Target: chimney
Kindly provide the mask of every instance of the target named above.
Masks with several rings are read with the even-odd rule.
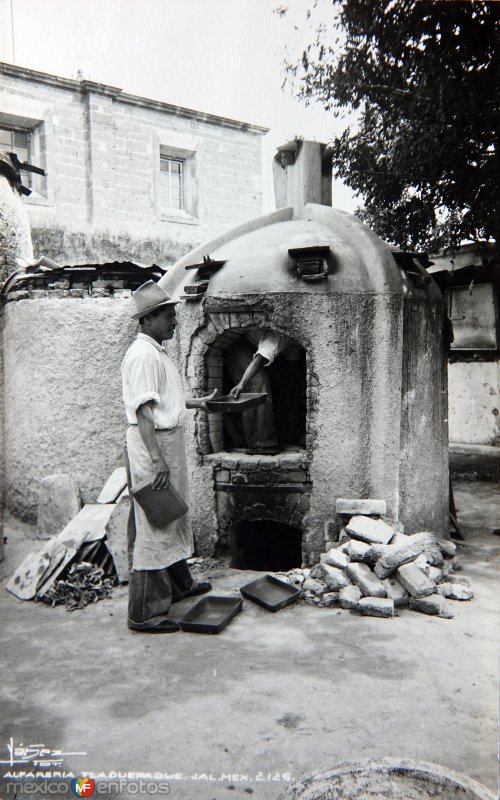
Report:
[[[273,173],[275,193],[276,208],[291,207],[298,211],[308,203],[315,203],[331,206],[332,199],[331,192],[332,166],[331,151],[325,144],[297,139],[292,142],[279,147],[273,161]]]

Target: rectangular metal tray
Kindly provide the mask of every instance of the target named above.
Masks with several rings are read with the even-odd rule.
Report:
[[[226,412],[239,413],[253,407],[261,404],[265,402],[268,395],[265,393],[241,393],[237,399],[230,395],[222,396],[207,402],[208,410],[215,412]]]
[[[241,610],[243,602],[241,598],[235,597],[208,596],[196,603],[193,607],[188,610],[182,618],[178,620],[179,624],[184,631],[201,633],[216,634],[220,633],[228,624]]]
[[[276,611],[297,601],[301,595],[301,590],[293,586],[270,575],[264,575],[240,588],[241,595],[246,598],[260,605],[270,611]]]

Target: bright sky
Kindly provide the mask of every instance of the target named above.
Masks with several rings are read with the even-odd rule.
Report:
[[[307,42],[306,10],[314,0],[288,0],[288,13],[284,17],[272,12],[283,3],[278,0],[0,0],[0,58],[10,63],[70,78],[82,77],[120,87],[127,92],[262,125],[271,129],[263,144],[264,180],[264,210],[274,208],[271,173],[271,162],[275,147],[299,135],[325,142],[342,130],[342,124],[320,108],[309,109],[292,97],[289,89],[282,90],[284,49],[300,54],[302,44]],[[335,181],[333,205],[351,212],[357,206],[350,191]]]

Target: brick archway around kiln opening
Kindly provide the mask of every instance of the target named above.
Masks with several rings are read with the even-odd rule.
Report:
[[[307,409],[306,436],[307,446],[311,444],[316,434],[314,423],[316,417],[318,382],[312,368],[311,350],[310,342],[301,341],[300,337],[282,329],[282,325],[276,325],[268,312],[243,310],[224,313],[210,312],[207,323],[193,334],[186,363],[186,376],[194,393],[210,393],[216,388],[222,394],[224,368],[223,363],[223,352],[243,335],[246,329],[255,328],[272,330],[292,338],[303,350],[306,356],[307,382]],[[197,415],[197,434],[198,444],[203,455],[219,452],[224,449],[223,419],[221,414]]]
[[[242,526],[251,527],[251,523],[255,523],[257,527],[275,527],[288,528],[294,536],[293,546],[303,553],[297,560],[303,561],[307,542],[306,516],[310,506],[310,495],[304,491],[290,493],[277,491],[276,494],[265,494],[265,500],[258,490],[254,492],[231,492],[218,490],[216,494],[216,507],[218,522],[218,539],[216,552],[220,554],[228,554],[233,558],[235,554],[235,543],[240,535]],[[258,567],[264,569],[285,569],[284,566],[268,566]],[[286,568],[301,565],[297,563]],[[299,536],[299,542],[295,539]]]

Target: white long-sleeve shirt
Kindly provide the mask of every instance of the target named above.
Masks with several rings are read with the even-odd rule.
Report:
[[[122,380],[123,396],[128,424],[137,424],[136,412],[139,407],[149,401],[153,401],[153,415],[156,429],[173,429],[184,424],[187,416],[184,394],[179,374],[173,362],[162,346],[152,338],[141,332],[126,353],[122,363]]]

